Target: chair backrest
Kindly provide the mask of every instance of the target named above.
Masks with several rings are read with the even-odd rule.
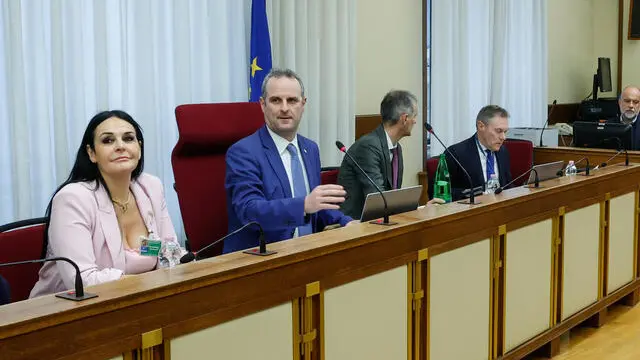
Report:
[[[35,219],[24,220],[7,224],[0,227],[0,263],[14,262],[18,261],[33,260],[41,258],[43,242],[45,218],[33,218]],[[31,290],[38,279],[38,273],[42,265],[41,263],[28,264],[0,267],[0,275],[6,279],[10,286],[12,302],[24,300],[28,298]]]
[[[226,194],[224,185],[226,166],[225,156],[228,148],[237,141],[253,133],[264,124],[264,117],[259,103],[244,103],[194,104],[179,105],[175,110],[179,139],[172,152],[172,165],[175,181],[175,185],[185,230],[191,251],[196,251],[228,233],[228,220],[226,204]],[[207,254],[216,255],[222,252],[222,243]]]
[[[322,168],[321,169],[321,183],[322,185],[331,184],[337,184],[337,181],[339,173],[340,167],[324,167]]]
[[[439,156],[435,156],[426,160],[427,185],[428,191],[428,195],[429,199],[433,199],[434,180],[438,165],[439,161]]]
[[[509,153],[510,159],[510,169],[512,180],[521,175],[532,167],[533,163],[533,143],[527,140],[513,139],[508,139],[503,143]],[[528,178],[526,176],[512,184],[515,186],[522,186]]]

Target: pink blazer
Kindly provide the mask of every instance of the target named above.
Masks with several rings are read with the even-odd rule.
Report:
[[[96,181],[69,184],[64,187],[54,196],[52,205],[47,257],[58,256],[67,257],[76,262],[80,270],[84,286],[89,286],[119,279],[125,271],[125,253],[120,230],[113,205],[104,187],[100,186],[96,191]],[[157,177],[144,173],[130,186],[140,212],[149,233],[154,233],[164,241],[177,241],[176,234],[167,210],[162,183]],[[73,289],[75,282],[75,270],[69,263],[61,262],[45,262],[39,273],[39,279],[32,290],[30,296],[34,297]]]

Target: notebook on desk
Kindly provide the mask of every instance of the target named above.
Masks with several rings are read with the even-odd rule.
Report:
[[[543,164],[535,165],[531,168],[537,171],[539,181],[543,181],[561,176],[564,165],[564,161],[557,161]],[[534,171],[531,171],[528,179],[525,184],[531,184],[535,183],[535,175]]]
[[[410,187],[386,191],[383,192],[387,201],[388,210],[388,214],[392,215],[414,210],[418,207],[420,195],[422,191],[422,186],[419,185]],[[384,217],[385,212],[384,202],[379,192],[368,194],[365,200],[360,221],[364,222]]]

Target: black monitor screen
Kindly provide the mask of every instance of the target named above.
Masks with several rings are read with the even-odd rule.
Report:
[[[598,60],[598,67],[597,71],[598,79],[598,85],[601,92],[608,92],[612,91],[612,86],[610,64],[610,58],[604,58],[600,57]]]
[[[574,144],[578,147],[621,149],[631,150],[632,141],[632,126],[628,124],[615,123],[587,122],[577,121],[573,123]]]

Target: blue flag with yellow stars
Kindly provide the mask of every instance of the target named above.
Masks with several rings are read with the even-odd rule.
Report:
[[[261,94],[261,87],[263,80],[272,67],[271,47],[269,33],[266,10],[266,0],[252,0],[251,19],[250,68],[249,78],[250,76],[249,99],[250,102],[259,101]]]

